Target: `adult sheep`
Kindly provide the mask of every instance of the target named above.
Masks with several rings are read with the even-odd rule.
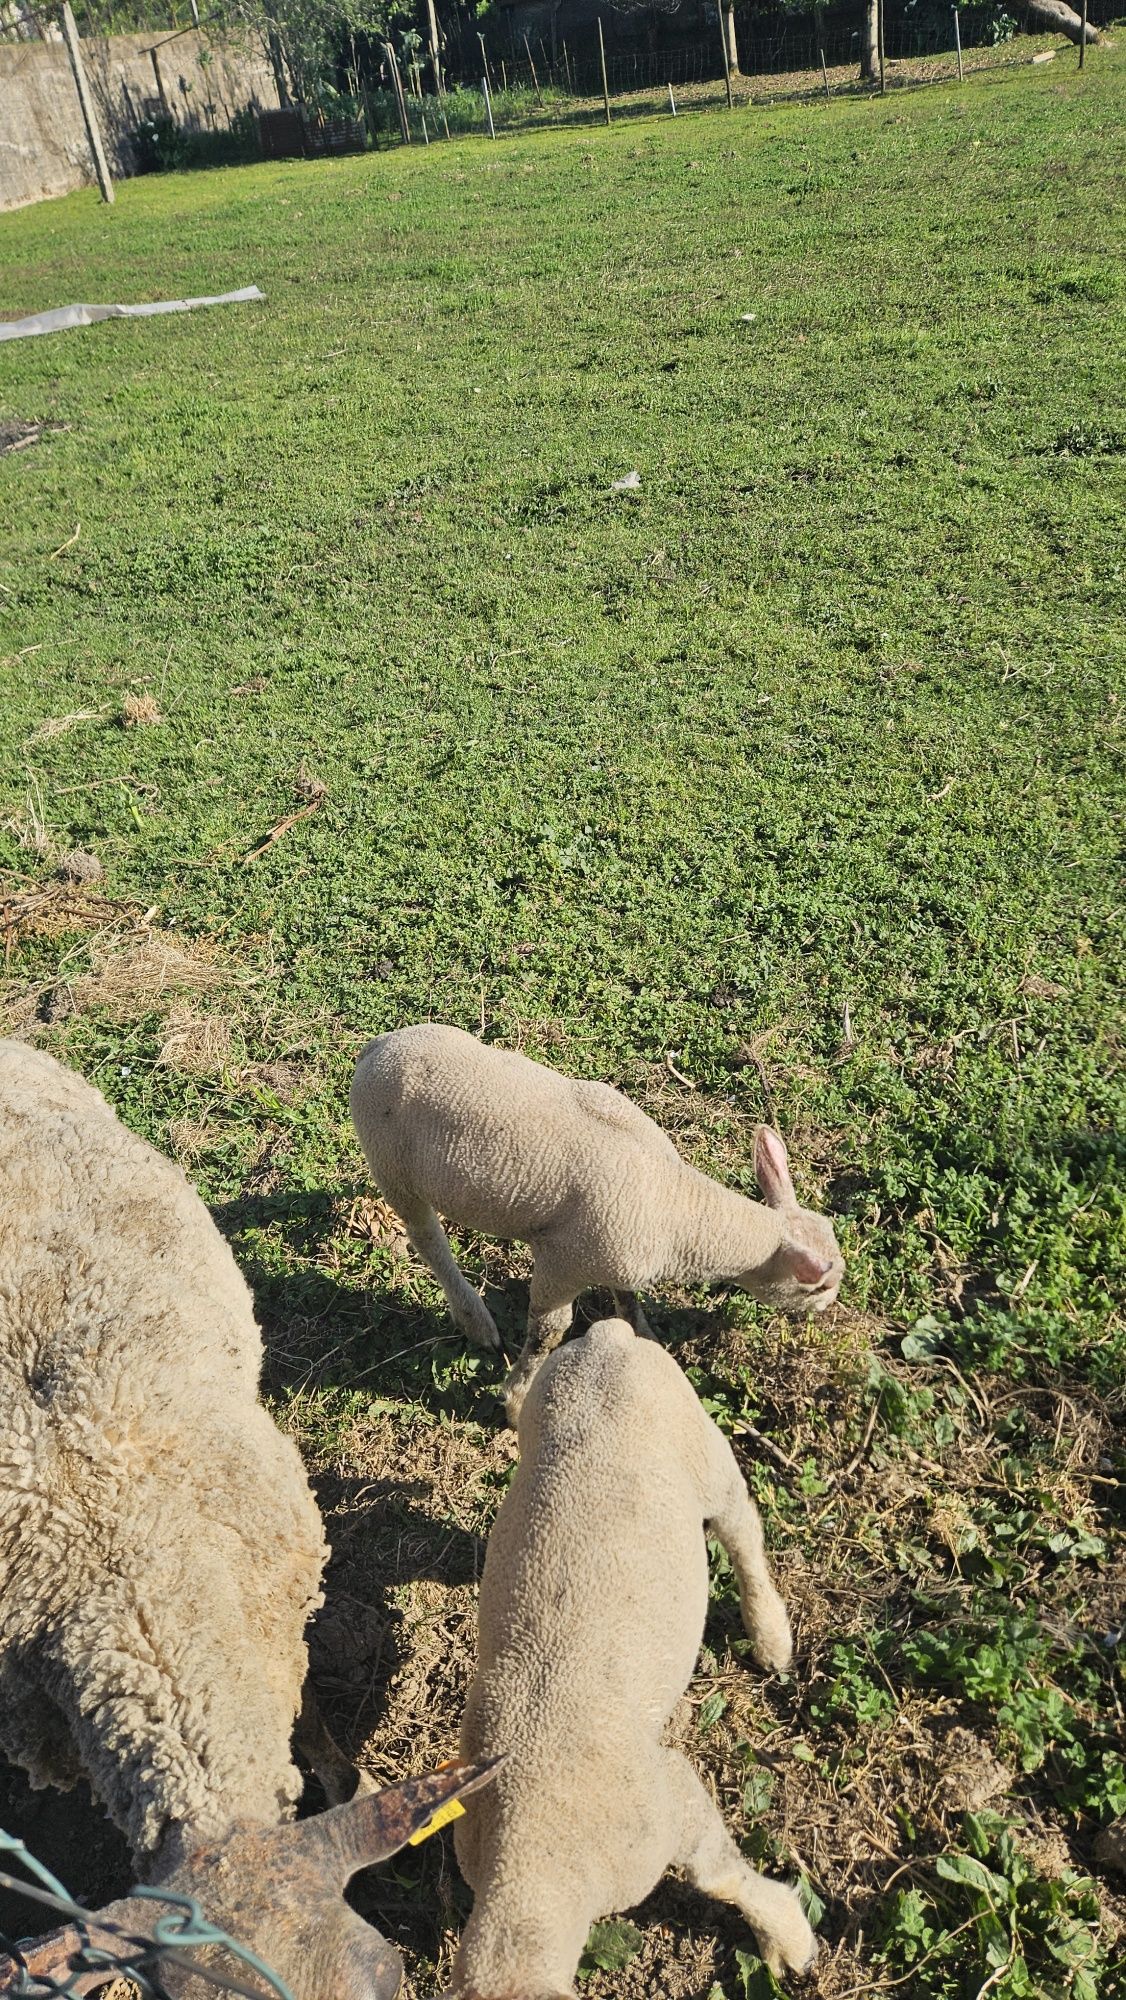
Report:
[[[388,1834],[410,1821],[386,1797],[362,1797],[301,1825],[288,1822],[302,1785],[290,1749],[306,1668],[304,1624],[317,1603],[325,1546],[320,1519],[297,1451],[257,1401],[262,1349],[248,1291],[227,1245],[182,1172],[121,1125],[98,1092],[41,1051],[0,1040],[0,1749],[39,1785],[69,1786],[82,1774],[129,1842],[140,1874],[153,1884],[198,1898],[211,1919],[276,1967],[298,2000],[389,2000],[402,1981],[398,1954],[344,1902],[347,1877],[389,1851]],[[147,1933],[160,1906],[124,1899],[100,1916]],[[67,1937],[39,1949],[38,1965],[56,1968]],[[437,1791],[464,1788],[461,1778],[442,1778]]]

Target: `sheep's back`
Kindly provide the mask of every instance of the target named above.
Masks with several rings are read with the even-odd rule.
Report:
[[[0,1716],[0,1742],[39,1779],[59,1777],[70,1753],[49,1742],[44,1714],[55,1713],[100,1796],[139,1854],[152,1850],[169,1821],[221,1826],[233,1810],[249,1818],[274,1818],[297,1794],[287,1741],[304,1670],[303,1624],[318,1599],[324,1535],[299,1455],[256,1400],[261,1344],[247,1287],[207,1210],[179,1170],[123,1127],[98,1092],[40,1052],[0,1040],[0,1673],[49,1696],[50,1709]]]

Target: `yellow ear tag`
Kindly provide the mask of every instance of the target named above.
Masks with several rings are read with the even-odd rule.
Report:
[[[408,1844],[414,1846],[420,1844],[443,1827],[465,1814],[465,1808],[459,1799],[452,1798],[439,1808],[425,1826],[410,1837]]]

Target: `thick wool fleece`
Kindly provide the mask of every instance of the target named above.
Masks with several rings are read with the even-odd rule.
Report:
[[[813,1939],[793,1891],[750,1870],[688,1760],[662,1743],[662,1734],[694,1669],[709,1595],[704,1521],[728,1547],[740,1584],[744,1621],[761,1664],[784,1669],[792,1657],[788,1619],[767,1570],[759,1521],[731,1451],[672,1357],[619,1321],[603,1321],[545,1362],[529,1389],[519,1420],[520,1462],[490,1537],[480,1599],[480,1659],[461,1728],[463,1755],[508,1754],[492,1788],[470,1800],[454,1835],[458,1861],[476,1897],[455,1966],[453,1990],[469,2000],[535,2000],[568,1993],[591,1921],[641,1902],[671,1865],[682,1866],[698,1887],[741,1907],[774,1969],[803,1970],[812,1959]]]
[[[262,1348],[249,1294],[228,1247],[180,1170],[122,1127],[97,1091],[42,1053],[0,1040],[0,1748],[38,1783],[70,1783],[81,1769],[143,1863],[174,1829],[209,1838],[237,1821],[276,1822],[301,1788],[288,1746],[305,1670],[304,1623],[317,1603],[325,1550],[320,1520],[297,1452],[256,1401]]]

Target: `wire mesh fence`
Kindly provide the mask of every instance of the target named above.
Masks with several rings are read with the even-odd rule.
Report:
[[[0,1887],[64,1920],[64,1929],[45,1940],[15,1939],[0,1929],[0,1994],[7,2000],[76,2000],[93,1986],[120,1975],[151,2000],[170,2000],[165,1970],[187,1973],[218,1990],[258,2000],[272,1994],[278,2000],[292,2000],[288,1987],[257,1954],[208,1921],[195,1899],[141,1886],[130,1891],[130,1899],[152,1905],[152,1922],[146,1929],[131,1929],[100,1914],[96,1919],[72,1898],[51,1871],[30,1852],[22,1841],[0,1829],[0,1856],[23,1870],[19,1876],[0,1868]],[[220,1973],[189,1954],[200,1948],[220,1946],[258,1978],[254,1984]]]

